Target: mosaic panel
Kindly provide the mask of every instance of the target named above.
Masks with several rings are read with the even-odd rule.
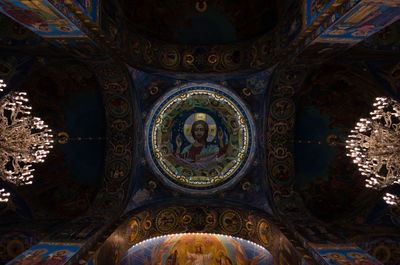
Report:
[[[102,265],[121,264],[203,264],[196,260],[198,254],[209,254],[213,257],[204,264],[272,264],[272,260],[277,264],[301,264],[301,259],[298,252],[266,214],[260,211],[231,207],[175,206],[160,205],[156,207],[143,208],[139,211],[134,211],[125,216],[125,220],[106,240],[93,257],[94,264]],[[161,243],[151,249],[145,249],[150,241]],[[258,249],[265,249],[269,252],[259,252]],[[204,238],[198,237],[200,235],[208,235]],[[223,238],[227,239],[226,243],[222,242]],[[250,245],[250,249],[246,248],[246,244]],[[182,236],[183,232],[188,236]],[[185,254],[182,249],[187,250]],[[188,205],[192,204],[186,201]],[[210,258],[205,255],[204,258]]]
[[[243,174],[249,163],[254,145],[254,130],[253,122],[246,108],[236,96],[228,93],[226,89],[212,84],[190,84],[175,89],[168,93],[156,104],[147,122],[145,131],[149,134],[146,137],[147,156],[154,170],[162,179],[176,187],[180,187],[189,192],[199,192],[222,186],[227,186],[228,182]]]
[[[62,265],[66,263],[71,257],[80,247],[80,246],[53,245],[39,244],[31,248],[17,257],[13,260],[6,264],[9,265],[18,265],[27,264],[34,265],[32,264],[51,265]]]
[[[0,11],[14,20],[43,37],[49,38],[62,37],[79,37],[85,35],[62,14],[45,0],[22,0],[20,1],[0,1]]]
[[[351,41],[362,40],[396,21],[400,18],[400,7],[360,4],[356,6],[347,14],[322,34],[320,38],[334,40],[345,39]]]
[[[318,250],[318,252],[323,258],[325,262],[330,265],[343,264],[360,264],[377,265],[381,265],[381,263],[367,254],[363,250],[357,249],[345,248],[343,249],[328,249]]]
[[[273,258],[269,251],[262,247],[245,240],[228,236],[212,234],[176,234],[156,238],[134,246],[126,252],[121,261],[121,265],[126,265],[133,264],[137,265],[154,264],[169,264],[173,265],[182,264],[207,264],[211,265],[224,264],[238,264],[269,265],[273,265]]]

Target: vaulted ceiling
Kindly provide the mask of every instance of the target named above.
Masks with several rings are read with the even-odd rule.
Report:
[[[57,144],[45,163],[37,166],[35,184],[29,187],[15,187],[3,182],[13,193],[11,203],[0,206],[1,231],[7,231],[1,239],[5,247],[12,238],[22,241],[25,249],[51,234],[46,240],[81,242],[88,239],[115,216],[167,202],[176,205],[183,201],[192,206],[218,205],[256,209],[284,222],[308,242],[321,243],[342,241],[330,238],[332,232],[351,239],[372,254],[376,246],[399,239],[399,212],[381,202],[381,193],[365,190],[363,180],[347,157],[343,146],[330,144],[331,138],[343,143],[349,130],[359,118],[368,115],[374,98],[383,95],[399,98],[400,23],[394,23],[358,44],[327,40],[294,46],[299,38],[321,38],[319,33],[303,33],[318,22],[321,28],[328,29],[331,23],[318,21],[318,14],[325,12],[339,16],[346,12],[347,6],[330,11],[330,1],[309,1],[313,6],[303,6],[297,1],[222,0],[212,1],[124,1],[103,1],[99,12],[76,12],[69,0],[64,2],[71,10],[71,17],[84,21],[83,16],[92,19],[79,29],[85,33],[76,37],[56,35],[50,38],[36,34],[4,15],[0,15],[0,77],[6,80],[8,88],[28,91],[33,110],[58,132],[65,131],[73,138],[99,136],[99,140],[72,140],[66,145]],[[243,102],[254,120],[257,143],[250,166],[241,179],[221,192],[198,196],[167,185],[158,176],[145,156],[145,124],[150,114],[164,96],[177,86],[189,83],[197,84],[209,82],[223,86]],[[63,233],[85,224],[94,226],[85,239]],[[10,260],[11,255],[2,249],[1,261]],[[394,254],[400,247],[396,242],[390,250]],[[308,8],[310,13],[307,20],[301,10]],[[387,264],[396,264],[396,257],[392,255]],[[326,224],[326,233],[316,226]],[[116,169],[123,171],[115,176]]]

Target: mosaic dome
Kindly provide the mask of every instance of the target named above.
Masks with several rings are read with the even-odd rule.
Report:
[[[274,260],[270,252],[266,249],[249,241],[229,236],[213,234],[177,234],[162,236],[145,241],[130,248],[123,256],[121,262],[122,265],[168,264],[207,264],[211,265],[226,264],[242,264],[265,265],[272,265]]]
[[[155,173],[168,185],[190,193],[206,193],[218,191],[226,188],[237,182],[243,174],[247,167],[254,151],[254,126],[250,115],[245,106],[239,98],[223,87],[213,84],[206,84],[189,84],[175,88],[159,100],[155,105],[146,123],[146,149],[147,157]]]

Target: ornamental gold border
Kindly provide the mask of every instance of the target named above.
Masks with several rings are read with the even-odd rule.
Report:
[[[227,88],[219,84],[204,82],[188,82],[188,83],[174,87],[161,96],[153,105],[145,122],[145,155],[151,169],[162,182],[173,189],[194,195],[208,195],[222,191],[238,183],[250,166],[255,153],[256,145],[256,134],[254,121],[250,111],[246,105],[239,96]],[[226,104],[239,124],[241,149],[239,147],[238,154],[229,166],[232,168],[226,167],[223,177],[215,177],[213,181],[199,183],[188,181],[181,176],[177,176],[165,167],[169,164],[164,164],[160,161],[162,153],[157,144],[157,130],[163,119],[162,115],[178,101],[187,99],[189,96],[203,94],[208,95],[211,100],[213,98]]]
[[[176,96],[167,103],[159,112],[156,118],[154,125],[152,129],[152,147],[154,151],[156,158],[162,169],[172,177],[181,182],[187,183],[188,185],[195,186],[208,186],[211,184],[215,184],[228,178],[236,171],[243,161],[246,153],[248,149],[249,139],[249,131],[242,113],[232,101],[221,94],[203,89],[196,89]],[[157,140],[157,131],[159,127],[163,120],[166,111],[171,108],[177,103],[188,99],[195,95],[206,95],[211,97],[218,101],[221,101],[228,104],[230,108],[234,110],[238,119],[239,124],[244,132],[243,137],[244,146],[243,146],[238,154],[238,159],[233,166],[225,173],[223,177],[220,176],[212,178],[209,182],[197,184],[189,181],[182,176],[175,175],[162,160],[162,155],[158,147]]]

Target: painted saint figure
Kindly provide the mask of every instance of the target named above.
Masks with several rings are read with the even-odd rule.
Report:
[[[218,134],[219,146],[212,144],[207,141],[209,128],[207,123],[202,120],[197,120],[192,124],[191,133],[195,142],[185,147],[181,153],[182,140],[179,135],[176,138],[176,145],[177,147],[175,152],[176,156],[181,158],[187,161],[192,163],[196,163],[196,165],[201,165],[202,163],[205,168],[211,161],[212,163],[216,159],[222,157],[226,152],[228,145],[223,144],[223,132],[221,128]]]
[[[212,253],[204,254],[202,250],[202,246],[200,245],[199,245],[195,247],[195,253],[186,253],[188,259],[189,259],[186,263],[186,265],[206,265],[210,263],[212,259]]]
[[[218,257],[216,259],[217,263],[221,265],[232,265],[232,262],[229,257],[225,255],[222,251],[219,251],[218,253]]]
[[[37,30],[43,32],[50,32],[51,30],[50,26],[54,26],[60,31],[66,32],[70,32],[74,30],[70,25],[70,23],[64,18],[58,14],[47,5],[41,1],[37,0],[21,0],[20,2],[23,6],[19,6],[9,1],[4,1],[0,2],[0,7],[11,17],[17,21],[27,26],[33,27]]]
[[[28,26],[33,27],[39,30],[40,31],[50,31],[50,30],[46,21],[41,17],[37,14],[30,10],[20,7],[9,2],[2,2],[4,1],[0,2],[0,6],[3,10],[6,13],[11,17],[17,21]]]
[[[172,254],[169,255],[166,261],[166,265],[178,265],[178,253],[176,249]]]
[[[47,257],[42,264],[43,265],[61,265],[65,263],[67,259],[67,257],[66,255],[70,252],[67,250],[60,250],[56,251]]]
[[[26,255],[22,258],[11,263],[11,265],[36,265],[41,264],[41,263],[43,259],[43,254],[47,252],[47,250],[45,249],[36,249],[30,254]]]

